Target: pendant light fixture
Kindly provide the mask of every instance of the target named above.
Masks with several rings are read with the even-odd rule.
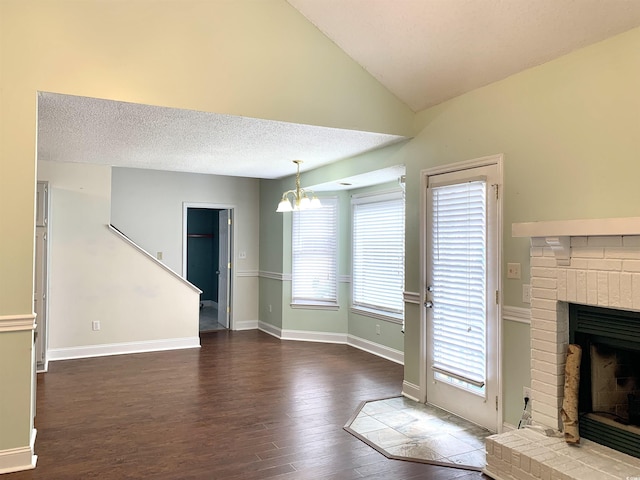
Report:
[[[320,201],[311,190],[306,190],[300,187],[300,164],[304,162],[301,160],[292,160],[297,166],[296,181],[296,185],[295,189],[284,192],[281,200],[276,211],[281,213],[307,209],[321,208],[322,206]]]

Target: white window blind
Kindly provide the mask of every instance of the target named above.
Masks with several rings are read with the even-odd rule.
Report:
[[[292,303],[311,304],[337,304],[337,219],[338,203],[336,198],[322,198],[322,208],[317,209],[294,211],[292,219]]]
[[[433,287],[434,370],[438,373],[451,377],[453,381],[462,381],[479,388],[485,384],[486,358],[486,226],[487,222],[486,207],[486,182],[482,180],[467,183],[432,187],[433,253]]]
[[[352,303],[354,309],[371,310],[400,319],[404,311],[404,236],[405,208],[402,192],[392,194],[355,198],[353,200],[353,246],[352,269]]]

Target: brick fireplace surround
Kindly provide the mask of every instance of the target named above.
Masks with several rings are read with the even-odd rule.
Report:
[[[557,430],[562,428],[560,413],[563,398],[565,357],[569,337],[568,318],[568,303],[574,303],[628,310],[640,311],[640,217],[597,220],[577,220],[562,222],[542,222],[514,224],[512,228],[513,237],[531,237],[531,383],[533,428],[512,431],[492,436],[487,439],[487,465],[484,473],[497,480],[640,480],[640,460],[582,438],[579,446],[568,446]]]

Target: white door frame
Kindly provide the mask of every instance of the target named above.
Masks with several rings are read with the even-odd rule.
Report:
[[[231,240],[228,255],[228,260],[231,264],[231,277],[229,281],[230,286],[229,297],[229,304],[230,308],[229,317],[229,329],[233,331],[234,327],[235,295],[236,281],[236,271],[234,262],[235,242],[234,228],[235,218],[235,205],[227,204],[190,202],[183,202],[182,254],[182,276],[186,281],[187,275],[187,217],[189,208],[196,208],[220,210],[229,210],[231,222],[230,229]]]
[[[46,372],[48,368],[48,354],[49,310],[48,306],[49,298],[49,287],[50,235],[49,223],[50,215],[50,189],[48,181],[37,181],[37,192],[35,234],[35,246],[34,255],[35,261],[34,274],[34,311],[37,315],[36,320],[37,326],[34,334],[38,336],[34,346],[36,357],[37,372]]]
[[[424,304],[426,300],[427,274],[426,256],[427,242],[426,228],[427,202],[427,192],[428,180],[430,176],[496,164],[498,171],[499,196],[498,203],[497,223],[498,235],[498,264],[497,287],[499,291],[499,304],[498,308],[499,316],[497,324],[497,350],[496,355],[498,379],[497,386],[498,403],[497,414],[498,421],[496,427],[498,434],[502,431],[503,418],[502,351],[502,342],[503,338],[502,319],[503,288],[502,283],[502,267],[503,263],[502,252],[503,220],[503,154],[499,154],[430,168],[421,171],[420,178],[420,302],[421,307],[419,332],[420,338],[419,367],[419,401],[424,403],[427,399],[428,374],[427,369],[427,313]]]

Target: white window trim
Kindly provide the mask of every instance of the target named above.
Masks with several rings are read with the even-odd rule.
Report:
[[[302,309],[319,310],[336,311],[340,308],[338,302],[329,302],[323,303],[319,301],[308,301],[298,300],[300,301],[290,303],[290,307],[294,309]]]

